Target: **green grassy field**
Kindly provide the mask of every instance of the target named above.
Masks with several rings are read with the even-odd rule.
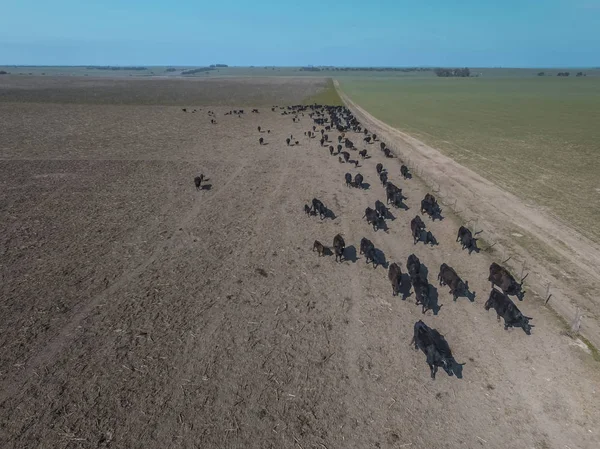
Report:
[[[303,103],[308,105],[313,104],[321,104],[333,106],[342,106],[343,102],[339,96],[334,86],[332,78],[329,78],[325,87],[315,95],[306,98]]]
[[[595,241],[600,241],[600,118],[600,78],[595,76],[575,78],[524,76],[515,76],[513,71],[510,76],[482,76],[478,78],[446,78],[422,77],[386,78],[339,78],[342,89],[357,103],[378,118],[436,148],[500,186],[528,201],[533,201]]]

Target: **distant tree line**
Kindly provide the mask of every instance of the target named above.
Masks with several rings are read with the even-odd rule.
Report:
[[[5,75],[10,73],[3,70],[0,70],[0,75]]]
[[[570,72],[560,72],[556,74],[558,75],[556,76],[561,76],[566,77],[570,76]]]
[[[558,72],[557,75],[558,76],[566,77],[570,76],[570,72]],[[580,77],[585,76],[587,75],[585,73],[580,71],[581,72],[577,72],[576,77]],[[540,72],[536,75],[539,76],[544,76],[546,75],[545,72]]]
[[[137,71],[143,71],[148,70],[147,67],[135,66],[89,66],[85,68],[87,69],[94,70],[107,70],[116,71],[120,70]]]
[[[229,66],[226,64],[213,64],[209,66],[212,68],[225,68]]]
[[[178,70],[175,68],[169,67],[171,68],[168,68],[164,71],[167,72],[174,72]]]
[[[314,72],[323,71],[364,71],[387,72],[412,72],[431,71],[433,68],[411,67],[341,67],[323,66],[319,67],[309,66],[299,68],[302,71],[316,71]]]
[[[191,69],[182,71],[181,74],[184,75],[192,75],[198,73],[204,72],[208,72],[216,69],[213,67],[201,67],[199,68]]]
[[[434,73],[439,77],[470,77],[470,72],[469,68],[435,68]]]

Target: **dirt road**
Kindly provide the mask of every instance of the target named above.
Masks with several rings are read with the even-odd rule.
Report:
[[[528,337],[519,329],[507,331],[482,307],[489,293],[487,255],[462,253],[455,239],[459,222],[449,213],[442,222],[426,222],[441,244],[437,247],[413,246],[408,225],[427,189],[418,179],[400,181],[398,160],[384,160],[376,145],[365,145],[373,156],[352,169],[302,134],[313,124],[304,116],[300,123],[264,108],[243,118],[222,115],[231,108],[215,108],[218,124],[175,108],[129,107],[98,110],[104,120],[73,148],[50,144],[45,155],[33,141],[1,141],[2,204],[1,295],[0,447],[7,448],[211,448],[215,447],[376,448],[596,448],[600,437],[599,370],[591,357],[564,335],[553,313],[528,296],[518,305],[536,326]],[[405,301],[393,296],[385,268],[368,266],[357,250],[362,236],[370,238],[389,262],[400,262],[404,271],[407,256],[415,252],[426,266],[433,286],[442,261],[452,265],[477,294],[473,304],[463,297],[454,303],[445,286],[438,288],[439,313],[422,315],[412,296]],[[414,322],[421,318],[447,338],[458,362],[464,363],[461,380],[441,372],[433,382],[423,354],[409,347]],[[404,188],[410,211],[394,210],[389,232],[375,231],[361,218],[366,207],[386,198],[374,172],[377,161],[388,167],[391,180]],[[329,246],[337,232],[346,238],[348,260],[339,264],[310,250],[315,238]],[[301,208],[317,196],[335,213],[335,220],[305,216]],[[117,145],[123,129],[136,130],[148,146]],[[342,179],[345,172],[364,174],[367,190],[347,188]],[[53,112],[46,110],[24,115],[32,129],[51,119]],[[192,180],[199,171],[208,176],[211,188],[197,193]],[[147,139],[144,135],[170,134],[177,125],[177,141]],[[268,145],[258,145],[258,124],[272,133],[261,133]],[[292,133],[301,145],[286,147],[284,139]],[[66,115],[79,105],[59,106]],[[137,123],[149,116],[147,128]],[[99,151],[98,142],[112,142]],[[25,160],[26,150],[37,156]]]

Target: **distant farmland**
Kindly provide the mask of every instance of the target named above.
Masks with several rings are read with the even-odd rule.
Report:
[[[525,77],[450,79],[415,77],[391,78],[339,78],[341,87],[354,101],[378,118],[436,148],[500,186],[525,199],[533,201],[595,241],[600,241],[600,125],[600,78],[589,76],[585,78],[539,77]]]

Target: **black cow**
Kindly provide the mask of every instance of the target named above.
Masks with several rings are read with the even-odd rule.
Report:
[[[435,329],[430,328],[420,320],[415,323],[413,338],[410,343],[415,345],[415,350],[420,349],[426,355],[431,374],[431,378],[434,380],[438,367],[442,367],[446,372],[450,376],[454,375],[454,367],[456,363],[448,344],[442,335]]]
[[[360,151],[359,150],[359,155],[364,159],[366,158],[367,154],[367,150],[365,149]]]
[[[330,156],[331,155],[335,154],[334,153],[334,148],[331,144],[329,147]]]
[[[307,215],[311,215],[311,207],[306,204],[305,203],[304,210],[304,211]]]
[[[372,137],[368,136],[363,139],[365,142],[369,143],[371,142],[371,138]]]
[[[261,137],[259,139],[259,144],[262,145],[264,144],[264,139],[265,138]]]
[[[365,215],[362,217],[364,218],[366,217],[367,222],[373,225],[373,228],[376,232],[380,227],[382,228],[384,227],[382,222],[383,220],[378,216],[377,212],[369,207],[368,206],[365,210]]]
[[[414,240],[414,244],[416,244],[420,239],[421,234],[425,229],[425,225],[419,216],[417,215],[412,219],[410,224],[411,228],[412,235]]]
[[[441,209],[434,196],[428,193],[421,202],[421,213],[427,213],[434,222],[436,218],[441,219]]]
[[[360,173],[355,175],[354,182],[355,187],[358,187],[362,188],[363,178],[363,177]]]
[[[290,143],[290,138],[286,138],[286,143],[288,147]]]
[[[382,142],[381,141],[380,146],[381,151],[383,151],[384,150],[386,146],[384,142]]]
[[[340,163],[344,163],[344,159],[343,161],[342,157],[338,157],[339,164]]]
[[[345,244],[344,240],[340,234],[338,234],[334,237],[333,244],[335,255],[335,260],[341,262],[344,256]]]
[[[373,141],[376,141],[377,140],[377,136],[378,135],[374,134],[372,136]]]
[[[195,186],[197,190],[200,190],[201,188],[201,184],[204,178],[204,176],[202,173],[200,176],[196,176],[194,179]]]
[[[413,280],[417,278],[417,277],[421,275],[421,265],[420,261],[416,255],[412,254],[408,257],[407,262],[407,268],[409,275],[412,281]]]
[[[323,146],[324,146],[325,140],[326,139],[322,138],[320,140],[320,145]]]
[[[376,199],[375,205],[375,209],[378,214],[380,218],[387,218],[389,210],[387,208],[381,201],[377,200]]]
[[[325,251],[325,247],[317,240],[316,239],[313,245],[313,253],[316,249],[319,255],[319,256],[323,256]]]
[[[342,145],[338,144],[337,146],[337,150],[338,154],[340,153],[342,149]]]
[[[341,153],[346,163],[347,162],[348,162],[350,158],[350,154],[347,152],[345,151]]]
[[[466,247],[468,249],[468,253],[471,254],[473,250],[477,250],[477,246],[476,243],[477,239],[473,237],[473,236],[470,230],[464,226],[460,226],[458,232],[456,242],[460,241],[463,251]]]
[[[521,327],[527,335],[530,335],[532,326],[528,323],[532,318],[523,315],[518,308],[509,297],[495,289],[493,287],[489,298],[485,304],[485,310],[488,311],[491,307],[496,311],[498,322],[502,316],[503,318],[505,331],[510,327]]]
[[[412,279],[411,279],[415,293],[416,301],[416,305],[422,305],[422,313],[424,314],[428,310],[433,310],[433,306],[430,291],[428,280],[420,275],[419,275]]]
[[[347,186],[351,186],[352,184],[352,175],[350,173],[346,173],[345,176],[346,187]]]
[[[518,283],[507,269],[494,262],[490,266],[489,270],[490,274],[488,280],[491,282],[492,286],[496,285],[501,289],[504,294],[516,296],[522,302],[525,293],[522,289],[523,281],[528,275],[528,274]]]
[[[366,263],[373,262],[374,269],[377,265],[376,254],[374,245],[371,241],[363,237],[360,244],[360,253],[363,254],[364,252]]]
[[[257,128],[259,133],[260,131],[261,133],[261,126],[259,126]]]
[[[386,186],[388,180],[386,172],[381,172],[379,176],[381,182],[383,186]]]
[[[394,157],[393,156],[391,153],[391,150],[388,148],[383,149],[385,157],[390,158]]]
[[[400,291],[402,280],[402,274],[400,266],[396,263],[392,263],[389,267],[388,272],[388,278],[392,285],[393,292],[393,296],[397,296]]]
[[[469,290],[468,282],[463,282],[456,272],[453,268],[444,263],[440,267],[440,271],[438,275],[438,278],[440,285],[446,285],[450,287],[450,292],[453,296],[455,302],[459,296],[463,295],[467,295]]]
[[[388,204],[391,203],[397,206],[398,206],[398,200],[400,200],[401,202],[402,193],[401,189],[400,189],[392,183],[391,182],[387,182],[386,187],[386,200]]]
[[[409,171],[407,166],[405,165],[401,165],[401,174],[405,180],[406,179],[409,177]]]
[[[383,165],[380,163],[379,162],[376,166],[377,173],[380,174],[383,170]]]
[[[322,220],[325,218],[327,213],[327,209],[321,201],[315,198],[313,198],[312,202],[313,210],[316,216],[317,212]]]

